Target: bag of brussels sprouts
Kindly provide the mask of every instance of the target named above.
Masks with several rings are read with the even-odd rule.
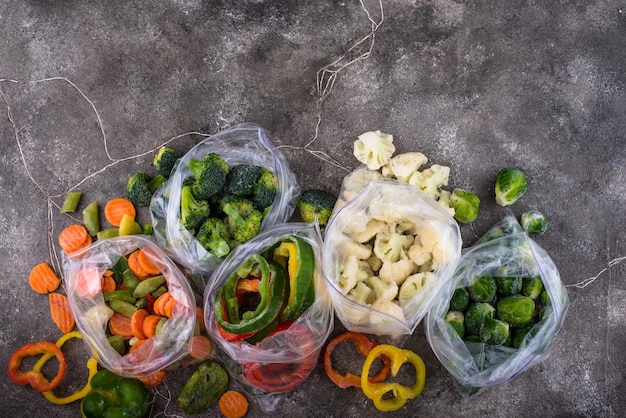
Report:
[[[549,354],[553,341],[563,324],[569,303],[568,297],[557,268],[545,250],[528,237],[513,216],[508,216],[494,226],[474,245],[464,250],[452,280],[446,283],[438,301],[428,313],[425,323],[426,334],[434,353],[455,379],[460,393],[467,399],[483,389],[508,381],[519,373],[544,360]]]
[[[160,245],[170,253],[173,259],[185,268],[198,288],[204,290],[205,280],[224,258],[242,239],[231,234],[222,233],[226,228],[223,220],[228,216],[222,213],[223,207],[218,199],[227,195],[236,196],[238,206],[242,200],[255,203],[251,209],[262,214],[259,232],[272,225],[287,221],[293,213],[300,190],[295,177],[286,160],[266,136],[262,127],[252,123],[244,123],[232,127],[202,140],[177,161],[168,180],[154,193],[150,207],[155,236]],[[249,195],[224,186],[219,191],[208,189],[215,189],[217,173],[227,176],[233,173],[236,166],[254,166],[256,177],[270,171],[275,177],[275,190],[269,201],[269,206],[260,209],[252,194],[256,197],[257,190],[251,191]],[[226,173],[220,172],[221,168],[206,169],[199,175],[208,155],[217,154],[215,165],[227,164]],[[186,206],[201,207],[208,210],[198,210],[183,221],[182,216],[184,199]],[[212,227],[203,229],[207,218],[217,219]],[[193,215],[199,222],[194,226],[185,225]],[[221,182],[226,185],[230,177],[224,177]],[[251,177],[249,173],[239,172],[240,176]],[[198,234],[203,231],[202,243]]]

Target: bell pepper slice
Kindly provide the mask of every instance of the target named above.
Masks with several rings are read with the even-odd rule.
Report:
[[[84,418],[93,418],[106,416],[143,417],[148,410],[150,403],[151,393],[147,388],[140,380],[119,376],[108,370],[104,369],[97,372],[90,380],[91,389],[81,402],[81,413]]]
[[[273,258],[281,264],[288,274],[289,290],[289,294],[287,302],[281,314],[281,320],[293,320],[300,316],[314,301],[315,297],[314,281],[315,259],[315,255],[312,246],[300,237],[294,235],[285,238],[273,252]]]
[[[392,345],[386,344],[380,344],[372,349],[368,355],[364,364],[361,376],[361,384],[363,392],[369,399],[373,400],[375,407],[379,410],[385,412],[398,410],[405,405],[408,400],[416,397],[422,392],[425,382],[425,366],[423,361],[420,356],[410,350],[402,349]],[[399,383],[385,382],[371,383],[367,378],[371,366],[375,359],[382,355],[387,355],[391,360],[391,375],[395,377],[403,364],[408,362],[413,365],[416,374],[415,379],[415,383],[411,386],[406,386]],[[390,398],[388,393],[392,393]]]
[[[98,370],[98,362],[92,356],[87,362],[88,375],[87,382],[84,387],[75,391],[69,395],[61,398],[57,397],[52,390],[43,392],[45,398],[52,403],[60,405],[67,404],[84,398],[91,389],[90,383],[89,382]],[[65,342],[73,338],[82,339],[82,335],[78,331],[74,331],[65,334],[57,340],[56,345],[61,349]],[[33,371],[40,372],[44,366],[54,355],[50,354],[44,354],[35,364],[33,367]]]
[[[66,359],[61,349],[55,344],[49,341],[41,341],[33,343],[28,343],[17,349],[11,356],[8,363],[7,371],[10,379],[15,383],[22,385],[29,385],[38,392],[46,392],[52,390],[58,386],[65,374],[66,368]],[[39,371],[32,370],[24,371],[20,369],[23,359],[28,357],[40,355],[41,354],[49,354],[57,358],[59,363],[59,368],[55,377],[51,381],[47,378]]]
[[[371,340],[363,334],[351,331],[347,331],[335,337],[328,343],[324,353],[324,368],[329,378],[338,386],[345,389],[351,387],[361,388],[361,376],[349,372],[342,374],[333,367],[331,358],[332,353],[336,346],[347,341],[351,341],[360,354],[367,357],[373,348],[381,344]],[[382,382],[389,374],[391,366],[391,360],[385,355],[380,355],[383,365],[376,375],[367,377],[370,383],[375,383]]]

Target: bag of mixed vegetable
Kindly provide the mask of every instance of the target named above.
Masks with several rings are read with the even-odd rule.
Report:
[[[566,290],[561,281],[558,270],[546,251],[530,238],[513,216],[508,216],[493,227],[474,245],[464,250],[453,280],[447,283],[438,301],[429,312],[425,323],[428,340],[435,354],[456,380],[457,386],[463,397],[467,399],[484,389],[507,381],[523,371],[544,360],[549,354],[554,338],[563,325],[569,302]]]
[[[461,239],[458,225],[450,214],[438,202],[414,185],[402,182],[394,178],[384,178],[379,172],[366,169],[357,169],[344,179],[339,199],[325,231],[323,254],[324,275],[328,283],[337,316],[348,330],[372,334],[397,336],[412,333],[429,309],[439,292],[451,277],[460,255]]]
[[[153,195],[150,206],[155,235],[158,241],[171,255],[174,260],[183,266],[199,289],[204,289],[204,281],[235,247],[250,239],[269,226],[287,221],[294,211],[299,191],[295,176],[290,170],[287,161],[266,136],[264,130],[256,124],[247,123],[237,125],[204,139],[177,161],[167,180]]]
[[[322,347],[333,328],[333,316],[332,305],[322,278],[320,263],[322,240],[318,224],[289,223],[271,227],[253,239],[237,247],[213,273],[205,292],[205,323],[209,334],[224,354],[224,362],[231,375],[243,385],[267,413],[273,411],[285,394],[306,380],[315,367]]]
[[[142,378],[162,371],[187,356],[196,326],[196,305],[193,292],[187,280],[176,264],[151,240],[138,234],[99,240],[82,250],[79,257],[72,253],[63,257],[64,281],[70,309],[76,321],[76,325],[92,356],[105,368],[120,376],[132,378]]]

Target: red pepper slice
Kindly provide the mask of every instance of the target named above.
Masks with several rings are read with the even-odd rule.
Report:
[[[11,356],[8,363],[8,374],[10,379],[14,382],[21,385],[29,385],[38,392],[46,392],[55,389],[60,383],[64,376],[66,369],[66,361],[63,351],[55,344],[48,341],[39,341],[41,342],[29,343],[24,345],[16,350]],[[23,359],[27,357],[40,355],[41,354],[49,354],[53,355],[58,359],[59,365],[59,369],[56,376],[52,380],[48,380],[40,371],[31,370],[27,371],[20,370]]]
[[[258,332],[251,332],[243,334],[238,334],[232,333],[228,331],[223,328],[215,321],[214,323],[221,337],[225,340],[229,342],[239,342],[251,337]]]
[[[346,341],[353,342],[358,352],[366,357],[374,347],[380,344],[369,339],[363,334],[355,332],[347,331],[337,336],[330,341],[327,346],[324,353],[324,364],[325,370],[328,376],[335,384],[341,388],[345,388],[352,387],[361,388],[361,376],[350,373],[342,374],[333,368],[331,360],[331,354],[336,346]],[[384,363],[382,368],[376,375],[368,377],[369,382],[374,383],[382,382],[389,375],[391,368],[391,361],[388,356],[381,355],[380,357]]]

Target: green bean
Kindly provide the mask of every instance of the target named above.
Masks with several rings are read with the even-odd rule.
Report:
[[[119,228],[115,227],[111,227],[100,231],[96,234],[98,240],[116,237],[119,236]]]
[[[68,192],[66,195],[62,205],[60,209],[60,213],[64,213],[75,212],[78,207],[82,194],[81,192]]]
[[[133,292],[133,296],[136,298],[140,298],[145,297],[150,293],[154,291],[165,282],[165,275],[158,275],[144,280],[139,283],[136,287]]]
[[[100,232],[99,207],[97,201],[94,201],[85,207],[85,208],[82,212],[83,222],[88,232],[91,236],[96,236],[98,232]]]

